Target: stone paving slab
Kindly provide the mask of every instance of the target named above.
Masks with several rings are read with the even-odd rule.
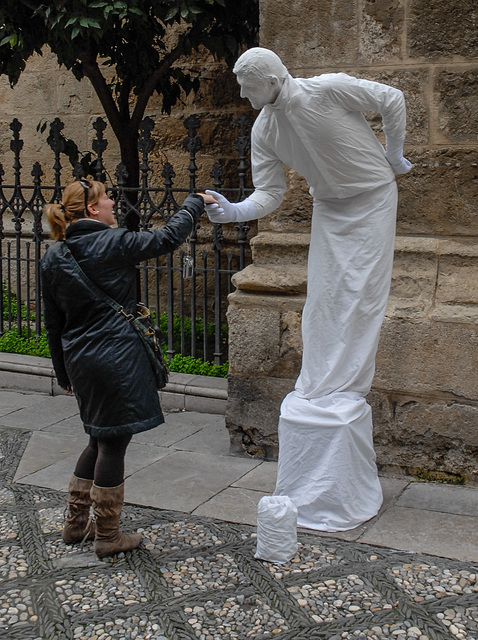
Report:
[[[151,465],[156,463],[162,459],[170,453],[169,449],[165,447],[149,446],[151,445],[137,443],[132,441],[128,447],[127,454],[125,461],[125,478],[130,478],[140,471],[147,468]]]
[[[72,471],[79,456],[85,447],[87,442],[85,434],[77,436],[68,436],[64,434],[53,434],[49,432],[34,432],[32,436],[16,473],[15,480],[22,483],[54,488],[63,491],[67,491]],[[125,478],[156,462],[171,452],[166,448],[132,442],[128,448],[128,453],[125,463]]]
[[[72,434],[81,434],[85,442],[86,435],[85,435],[82,422],[79,413],[71,416],[53,424],[43,427],[42,432],[48,432],[57,434],[61,434],[63,433],[71,435]]]
[[[228,487],[194,510],[193,514],[199,516],[211,517],[229,522],[246,524],[257,526],[257,506],[261,498],[269,493],[246,489],[239,487]]]
[[[274,493],[277,475],[277,462],[267,461],[259,465],[231,485],[234,487],[239,487],[244,489],[259,490],[270,494]]]
[[[178,425],[173,428],[169,428],[169,423],[166,423],[146,432],[135,434],[132,441],[153,446],[169,447],[200,431],[201,427],[194,425]]]
[[[24,408],[30,405],[34,405],[44,400],[44,396],[36,393],[22,393],[15,391],[5,391],[1,390],[0,417]]]
[[[55,463],[60,459],[74,456],[78,457],[85,446],[85,435],[77,432],[77,435],[67,435],[63,433],[59,434],[47,432],[35,432],[32,433],[25,452],[19,465],[14,479],[17,481]]]
[[[68,488],[69,482],[81,449],[77,453],[58,459],[54,464],[46,466],[31,474],[18,478],[17,483],[24,485],[28,485],[41,487],[57,491],[61,491],[65,492]]]
[[[189,513],[237,480],[258,465],[260,461],[187,451],[174,451],[159,461],[132,475],[125,487],[125,501],[140,505],[157,507]]]
[[[230,444],[229,434],[225,426],[224,418],[217,424],[212,424],[204,426],[201,430],[187,437],[172,445],[174,448],[185,451],[194,451],[219,455],[228,455]]]
[[[46,487],[61,491],[67,491],[72,472],[77,460],[87,443],[85,436],[69,437],[62,434],[62,437],[48,432],[36,433],[32,436],[17,471],[15,481],[25,484]],[[170,453],[171,449],[132,442],[128,448],[128,454],[125,461],[125,479],[155,463]]]
[[[478,516],[478,489],[472,488],[440,484],[420,483],[411,483],[404,491],[397,502],[397,506],[414,508],[429,511],[436,511],[453,514],[457,514],[473,516]]]
[[[37,402],[32,405],[2,416],[0,420],[0,425],[29,430],[40,430],[64,419],[78,414],[78,408],[75,397],[63,396],[52,397],[44,396],[41,401]]]
[[[225,427],[225,419],[224,415],[211,414],[195,412],[178,411],[176,412],[167,413],[166,419],[167,425],[175,427],[189,425],[200,428],[213,425]]]
[[[159,426],[149,431],[139,433],[134,435],[133,440],[140,443],[169,447],[200,431],[208,423],[204,421],[204,414],[193,413],[190,421],[187,420],[185,412],[165,413],[165,424]],[[224,416],[210,416],[210,423],[215,424],[217,420],[224,421]]]
[[[145,507],[133,500],[123,508],[122,530],[142,532],[143,542],[137,550],[99,561],[90,544],[68,546],[61,541],[65,494],[54,486],[65,487],[77,456],[56,451],[56,462],[15,483],[21,465],[31,464],[36,451],[29,443],[52,437],[66,438],[68,431],[55,430],[57,413],[51,415],[52,423],[35,432],[16,426],[0,427],[0,637],[10,640],[261,640],[381,640],[395,638],[410,640],[478,640],[478,562],[477,517],[461,513],[473,510],[478,489],[411,482],[403,478],[381,478],[385,500],[380,515],[351,533],[356,539],[341,539],[341,535],[298,531],[298,552],[290,562],[281,565],[255,560],[256,531],[254,523],[256,505],[263,493],[270,493],[275,480],[276,464],[179,448],[197,444],[200,430],[204,430],[207,447],[213,447],[217,423],[203,416],[187,429],[187,415],[171,414],[162,434],[178,429],[167,446],[134,440],[126,462],[129,484],[141,495],[159,490],[173,505],[172,509]],[[21,398],[9,397],[18,411]],[[194,513],[177,509],[180,501]],[[45,485],[34,484],[43,472]]]
[[[444,557],[450,557],[465,561],[478,562],[478,516],[474,517],[440,512],[394,506],[386,510],[383,514],[360,538],[361,542],[377,545],[381,545],[402,550],[418,552],[425,552]]]

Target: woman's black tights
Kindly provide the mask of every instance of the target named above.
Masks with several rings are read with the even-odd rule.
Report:
[[[80,456],[78,460],[74,473],[77,477],[85,479],[92,479],[97,486],[102,487],[115,487],[121,485],[124,480],[124,460],[127,447],[133,435],[129,434],[124,436],[107,439],[101,439],[90,437],[89,443]]]

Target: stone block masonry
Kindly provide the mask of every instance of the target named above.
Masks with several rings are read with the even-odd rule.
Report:
[[[476,284],[478,273],[478,17],[474,0],[366,0],[284,1],[261,0],[261,45],[276,51],[293,76],[304,77],[339,71],[397,86],[404,92],[407,105],[406,155],[415,165],[411,173],[397,177],[399,200],[395,261],[390,297],[378,351],[374,384],[369,399],[373,409],[377,458],[380,469],[475,483],[478,479],[478,296]],[[292,389],[301,366],[300,317],[306,289],[306,258],[312,205],[303,179],[288,171],[289,191],[279,211],[261,220],[253,246],[253,264],[234,278],[238,290],[230,296],[231,364],[226,422],[230,431],[232,450],[265,457],[277,456],[277,424],[281,399]],[[384,142],[379,115],[365,114],[380,140]]]
[[[377,358],[376,375],[370,399],[373,406],[377,457],[380,468],[416,473],[439,474],[475,482],[478,468],[478,398],[477,367],[478,305],[477,283],[478,240],[478,14],[475,0],[269,0],[260,0],[261,44],[277,52],[294,76],[303,77],[338,71],[398,86],[405,94],[407,106],[406,156],[416,165],[411,173],[397,178],[399,193],[396,251],[391,293]],[[277,424],[281,400],[293,387],[301,362],[300,318],[307,285],[306,265],[312,204],[304,180],[286,168],[289,190],[281,208],[258,222],[258,236],[252,241],[253,263],[233,278],[236,290],[229,298],[230,369],[226,418],[233,453],[270,458],[277,457]],[[86,149],[90,121],[100,115],[100,108],[87,82],[78,84],[48,56],[34,58],[14,91],[1,79],[0,98],[7,133],[0,131],[0,152],[9,155],[10,131],[7,124],[18,114],[31,134],[32,163],[46,150],[43,137],[35,130],[39,120],[58,116],[67,123],[65,132]],[[205,60],[201,74],[206,81],[197,99],[189,98],[169,117],[161,120],[157,137],[158,166],[165,157],[181,166],[178,141],[184,134],[181,122],[187,110],[208,115],[202,135],[206,156],[217,148],[221,156],[227,157],[224,120],[231,110],[251,113],[248,104],[240,99],[233,73]],[[380,140],[384,141],[380,119],[374,114],[365,114]],[[111,138],[107,157],[118,155]],[[211,180],[200,165],[201,184]],[[160,113],[152,99],[149,113]],[[31,164],[25,156],[24,167]]]

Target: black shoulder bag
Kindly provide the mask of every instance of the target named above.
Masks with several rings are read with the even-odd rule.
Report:
[[[169,375],[169,369],[166,361],[164,357],[161,345],[164,341],[163,335],[160,329],[154,321],[148,308],[142,303],[138,303],[138,315],[127,314],[122,306],[96,286],[83,271],[66,244],[63,240],[62,245],[63,253],[71,262],[76,272],[96,298],[105,302],[116,312],[124,316],[139,336],[145,348],[155,376],[158,390],[162,389],[167,384]]]

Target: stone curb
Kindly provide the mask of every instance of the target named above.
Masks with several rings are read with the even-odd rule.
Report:
[[[163,409],[167,411],[184,410],[218,414],[225,414],[227,398],[227,379],[171,372],[168,384],[160,393],[160,398]],[[57,382],[51,359],[19,354],[0,353],[0,388],[13,389],[31,392],[43,392],[53,396],[65,394],[64,390],[60,388]]]

